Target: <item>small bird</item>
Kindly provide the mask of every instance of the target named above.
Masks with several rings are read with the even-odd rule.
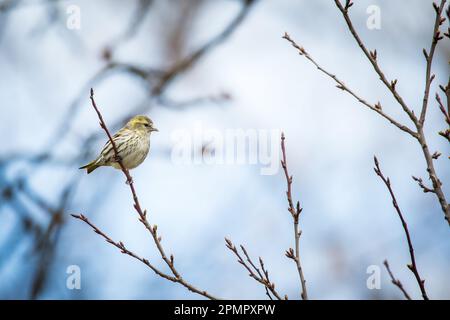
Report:
[[[128,121],[128,123],[113,136],[113,140],[115,143],[118,153],[119,158],[126,169],[133,169],[140,165],[145,159],[148,154],[150,147],[150,135],[152,131],[160,131],[153,126],[153,122],[148,116],[138,115]],[[110,141],[108,141],[103,148],[99,156],[91,162],[79,168],[80,169],[86,169],[88,174],[101,166],[111,166],[117,169],[121,169],[121,168]]]

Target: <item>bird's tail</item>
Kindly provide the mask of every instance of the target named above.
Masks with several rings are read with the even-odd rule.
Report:
[[[95,160],[91,162],[86,165],[79,168],[80,169],[85,169],[87,170],[87,174],[89,174],[102,165],[97,164],[97,160]]]

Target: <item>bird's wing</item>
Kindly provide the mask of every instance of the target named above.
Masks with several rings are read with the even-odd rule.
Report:
[[[122,128],[116,133],[112,136],[113,141],[114,141],[120,155],[124,140],[126,140],[128,136],[128,129],[124,128]],[[102,157],[105,162],[115,162],[114,158],[114,151],[110,140],[108,139],[103,148],[100,155]]]

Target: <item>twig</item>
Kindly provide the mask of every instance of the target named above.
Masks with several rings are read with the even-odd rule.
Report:
[[[281,162],[285,176],[287,184],[287,189],[286,193],[288,204],[288,209],[293,219],[294,225],[295,247],[295,251],[291,248],[286,251],[286,256],[291,259],[295,261],[300,279],[301,285],[301,296],[304,301],[308,299],[306,283],[301,265],[300,256],[299,246],[299,242],[301,234],[301,230],[299,230],[299,216],[303,209],[300,207],[300,203],[297,201],[295,208],[292,198],[292,182],[293,178],[289,174],[287,166],[286,154],[285,145],[285,137],[283,132],[281,138],[282,159]]]
[[[379,165],[378,159],[374,156],[374,161],[375,165],[374,170],[375,172],[385,184],[391,196],[393,205],[401,221],[404,230],[408,245],[411,261],[411,263],[407,265],[410,270],[414,275],[418,284],[424,300],[429,300],[426,292],[424,283],[425,281],[420,276],[417,268],[414,250],[407,224],[404,218],[397,201],[395,195],[391,186],[390,179],[385,177],[382,172]]]
[[[399,288],[402,292],[407,300],[411,300],[411,298],[410,296],[404,288],[400,280],[396,279],[393,274],[391,270],[387,260],[385,260],[384,263],[383,263],[386,268],[389,275],[393,284]]]
[[[356,31],[348,14],[349,8],[353,5],[352,1],[347,1],[346,6],[342,6],[339,0],[334,0],[336,5],[341,12],[350,31],[357,43],[372,65],[375,71],[378,75],[380,79],[393,95],[395,99],[401,106],[405,113],[407,113],[411,120],[415,121],[417,119],[413,112],[406,104],[403,99],[396,90],[397,79],[389,82],[381,69],[378,64],[376,50],[370,52],[365,45]]]
[[[429,188],[426,186],[425,185],[422,178],[417,178],[419,177],[412,176],[412,179],[417,182],[420,188],[422,188],[422,189],[424,193],[434,192],[434,190]]]
[[[84,222],[90,226],[94,231],[96,233],[103,237],[107,242],[111,244],[117,248],[121,250],[121,253],[126,254],[140,261],[146,265],[159,276],[166,279],[174,282],[178,282],[176,278],[168,275],[161,271],[155,267],[146,259],[139,256],[126,248],[123,242],[119,241],[118,243],[114,241],[107,235],[92,223],[88,219],[88,218],[81,214],[79,215],[71,214],[71,216]]]
[[[406,104],[395,88],[397,81],[389,82],[384,75],[380,68],[376,59],[376,55],[371,54],[362,41],[355,29],[348,14],[348,8],[352,5],[351,1],[346,1],[351,5],[343,7],[339,0],[334,0],[338,8],[341,12],[351,33],[361,49],[368,58],[381,80],[390,91],[417,128],[417,132],[413,135],[418,141],[421,146],[427,165],[427,171],[433,184],[433,188],[440,204],[446,220],[450,227],[450,207],[446,200],[445,196],[441,187],[442,183],[437,176],[434,166],[432,156],[429,150],[423,129],[428,102],[429,88],[434,77],[431,74],[431,66],[436,45],[442,38],[439,33],[439,27],[443,22],[442,17],[442,13],[446,0],[442,0],[439,7],[433,3],[433,6],[436,12],[436,17],[434,25],[431,48],[428,54],[424,49],[424,53],[427,61],[425,90],[420,119],[417,119],[414,113]]]
[[[436,100],[438,103],[439,108],[440,110],[444,116],[446,122],[450,127],[450,105],[448,105],[447,110],[445,108],[439,95],[440,94],[436,94]]]
[[[435,76],[431,74],[431,69],[434,55],[436,47],[438,43],[443,37],[440,33],[439,29],[442,24],[445,20],[442,16],[446,0],[441,0],[439,7],[433,2],[433,6],[436,12],[435,24],[434,25],[432,40],[428,53],[424,48],[423,51],[426,61],[426,73],[424,94],[422,106],[421,113],[419,121],[420,125],[423,126],[427,110],[430,90],[431,84]]]
[[[441,85],[440,88],[444,93],[446,97],[447,103],[447,109],[445,108],[443,103],[438,93],[436,93],[436,100],[438,104],[439,109],[443,115],[446,123],[447,123],[448,128],[439,132],[439,136],[440,135],[445,138],[449,143],[450,141],[450,78],[449,81],[446,87],[445,87]]]
[[[244,0],[240,11],[226,27],[216,36],[182,60],[167,70],[161,78],[159,82],[152,90],[152,96],[159,96],[164,89],[179,75],[188,69],[193,65],[210,50],[225,41],[239,26],[246,18],[256,0]]]
[[[291,39],[287,33],[282,37],[287,40],[298,50],[300,55],[304,56],[318,68],[322,72],[331,78],[338,84],[337,87],[349,93],[362,104],[374,111],[389,121],[394,125],[416,139],[420,145],[426,162],[427,170],[429,177],[432,182],[434,192],[440,205],[448,224],[450,225],[450,206],[447,201],[444,193],[442,189],[442,184],[436,173],[433,162],[434,158],[429,149],[424,132],[424,123],[428,103],[429,89],[434,77],[431,73],[431,68],[434,54],[437,43],[443,38],[440,35],[439,27],[445,20],[442,16],[443,8],[447,0],[441,0],[440,5],[432,4],[436,12],[436,17],[433,32],[433,39],[430,49],[430,53],[424,52],[427,62],[425,93],[423,99],[421,114],[419,119],[415,116],[413,109],[409,108],[396,89],[397,80],[389,81],[381,69],[378,63],[376,50],[369,51],[354,27],[348,13],[353,4],[352,0],[346,0],[343,6],[339,0],[334,0],[336,5],[342,14],[349,30],[360,48],[369,61],[382,82],[389,90],[413,123],[417,131],[413,131],[408,127],[398,122],[383,112],[380,103],[372,105],[349,89],[347,86],[334,75],[324,69],[308,54],[304,48],[300,46]],[[442,135],[445,137],[445,131]],[[448,32],[444,35],[448,36]]]
[[[209,299],[218,299],[203,290],[198,289],[184,280],[174,265],[174,259],[173,255],[167,256],[161,244],[161,239],[158,234],[156,225],[151,226],[147,219],[147,211],[142,209],[134,187],[133,180],[127,168],[123,164],[118,154],[118,151],[115,143],[94,100],[94,90],[91,88],[90,98],[92,105],[96,112],[100,121],[101,128],[106,132],[115,154],[115,156],[123,172],[127,179],[127,183],[131,191],[134,203],[134,207],[139,216],[139,220],[145,227],[151,235],[163,261],[167,264],[173,275],[173,277],[164,274],[142,259],[135,255],[130,251],[126,250],[122,243],[120,247],[84,217],[81,215],[73,215],[74,217],[83,221],[92,227],[94,231],[102,236],[110,243],[121,249],[123,253],[125,253],[141,261],[147,265],[156,273],[164,278],[182,285],[192,292],[199,294]]]
[[[368,108],[377,113],[394,125],[401,130],[415,137],[417,134],[412,130],[408,127],[400,123],[390,116],[384,112],[380,103],[373,105],[368,102],[362,98],[358,95],[352,90],[342,81],[335,75],[322,68],[303,47],[299,45],[290,37],[286,32],[282,38],[283,38],[290,42],[293,47],[297,49],[300,55],[305,57],[308,60],[320,71],[332,79],[337,83],[337,88],[338,88],[348,93],[352,96],[359,102]]]
[[[271,282],[268,271],[265,268],[262,258],[259,259],[261,270],[257,267],[251,259],[247,251],[243,245],[239,245],[246,259],[246,261],[243,259],[238,250],[231,240],[225,238],[226,246],[229,250],[233,252],[238,259],[238,262],[249,272],[249,276],[264,286],[266,291],[266,295],[271,299],[272,299],[269,292],[270,291],[277,300],[283,300],[282,298],[275,288],[275,283]],[[286,301],[288,296],[285,296]]]

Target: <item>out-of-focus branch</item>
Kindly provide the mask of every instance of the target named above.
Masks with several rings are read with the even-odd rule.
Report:
[[[64,216],[64,210],[67,206],[76,188],[79,177],[76,177],[66,185],[61,194],[57,207],[52,210],[48,208],[44,210],[50,210],[51,215],[51,219],[43,233],[36,239],[35,250],[39,256],[35,273],[33,277],[30,295],[30,299],[36,299],[44,289],[46,284],[46,281],[51,271],[51,266],[56,252],[60,234],[65,221]]]
[[[435,77],[431,73],[431,68],[435,50],[437,43],[443,38],[440,34],[439,28],[445,20],[442,15],[446,0],[441,0],[439,5],[433,2],[433,7],[436,13],[432,38],[432,42],[429,53],[423,50],[426,60],[426,74],[425,91],[419,120],[415,115],[413,109],[408,107],[396,90],[397,79],[389,82],[384,75],[378,64],[376,50],[370,52],[365,46],[353,25],[348,13],[350,8],[353,4],[351,0],[347,0],[344,7],[339,0],[334,0],[336,5],[341,12],[350,31],[359,46],[371,63],[381,80],[390,91],[417,128],[417,132],[414,136],[418,141],[422,149],[427,166],[427,170],[429,177],[433,184],[433,188],[440,204],[446,220],[450,227],[450,207],[446,199],[443,191],[441,187],[442,184],[437,175],[434,167],[433,158],[428,146],[423,129],[427,109],[429,92],[431,83]]]
[[[139,220],[150,233],[162,259],[169,268],[173,276],[170,276],[161,272],[150,264],[127,249],[125,247],[121,242],[117,243],[113,241],[96,227],[85,217],[81,215],[74,215],[72,216],[86,223],[93,228],[95,232],[99,234],[103,237],[110,243],[122,250],[122,252],[127,254],[141,261],[151,268],[156,273],[164,278],[182,285],[192,292],[199,294],[209,299],[218,299],[204,290],[200,290],[184,280],[181,275],[177,270],[174,264],[174,255],[167,256],[161,242],[161,238],[157,232],[157,225],[151,226],[147,218],[147,211],[142,209],[134,185],[133,180],[127,168],[123,164],[119,156],[117,147],[106,125],[94,99],[94,90],[91,88],[90,98],[92,105],[95,110],[100,121],[100,125],[107,135],[114,151],[116,159],[120,166],[122,171],[126,177],[127,185],[129,186],[134,202],[134,208],[139,216]]]
[[[400,280],[396,279],[393,274],[391,270],[387,260],[386,259],[383,263],[390,277],[393,284],[399,288],[404,295],[407,300],[411,300],[411,298],[410,296],[404,288]]]
[[[281,162],[285,176],[287,185],[287,189],[286,193],[288,204],[288,209],[293,219],[294,229],[295,249],[289,248],[286,252],[286,256],[294,261],[296,264],[301,284],[301,296],[303,300],[307,300],[308,298],[306,285],[306,281],[304,276],[301,264],[300,252],[299,247],[300,237],[302,232],[299,228],[299,219],[302,209],[298,200],[294,208],[294,203],[292,197],[292,185],[293,177],[289,174],[287,164],[285,144],[285,137],[283,132],[281,138],[281,142],[282,158]]]
[[[296,265],[300,280],[300,287],[301,285],[300,295],[303,300],[307,300],[308,298],[306,282],[301,264],[300,251],[299,247],[300,241],[301,231],[299,227],[299,219],[302,209],[298,200],[295,206],[292,196],[292,182],[293,178],[289,174],[287,164],[285,142],[285,138],[284,133],[282,133],[281,140],[282,158],[281,163],[286,178],[287,186],[286,194],[288,203],[288,210],[293,220],[295,245],[295,250],[292,248],[287,249],[285,254],[288,258],[293,260]],[[238,258],[238,262],[246,268],[249,273],[249,276],[265,286],[267,295],[271,298],[269,291],[278,299],[281,300],[281,296],[275,291],[275,284],[270,281],[268,273],[264,266],[263,260],[260,257],[259,260],[262,272],[255,265],[250,258],[245,248],[241,245],[241,249],[247,260],[247,264],[244,260],[237,249],[229,239],[225,239],[227,248],[231,250]],[[285,295],[285,299],[287,300],[287,295]]]
[[[113,52],[119,45],[128,40],[132,39],[137,32],[144,21],[146,16],[150,12],[150,8],[153,4],[155,0],[139,0],[133,14],[127,27],[122,34],[119,35],[109,46],[104,49],[103,53],[103,57],[108,61],[111,57]]]
[[[244,255],[246,260],[243,259],[238,250],[231,240],[225,238],[226,246],[229,250],[233,252],[236,257],[238,258],[238,262],[249,272],[249,276],[264,286],[266,291],[266,295],[272,300],[270,293],[278,300],[284,300],[275,288],[275,283],[270,280],[268,272],[261,257],[259,259],[259,263],[261,270],[255,264],[250,257],[247,251],[243,245],[239,245]],[[286,300],[289,298],[285,295],[284,299]]]
[[[420,188],[422,188],[422,189],[424,193],[435,192],[433,191],[435,190],[431,189],[425,185],[422,178],[417,178],[419,177],[412,176],[412,178],[415,182],[416,181]]]
[[[424,281],[420,276],[417,267],[414,251],[414,249],[408,227],[397,201],[391,185],[390,179],[384,176],[380,168],[378,160],[375,156],[374,161],[375,165],[374,170],[375,172],[385,184],[388,190],[392,200],[393,205],[401,221],[407,241],[408,246],[411,260],[411,263],[407,265],[415,277],[421,292],[422,296],[424,300],[429,300],[428,296],[425,289]]]

